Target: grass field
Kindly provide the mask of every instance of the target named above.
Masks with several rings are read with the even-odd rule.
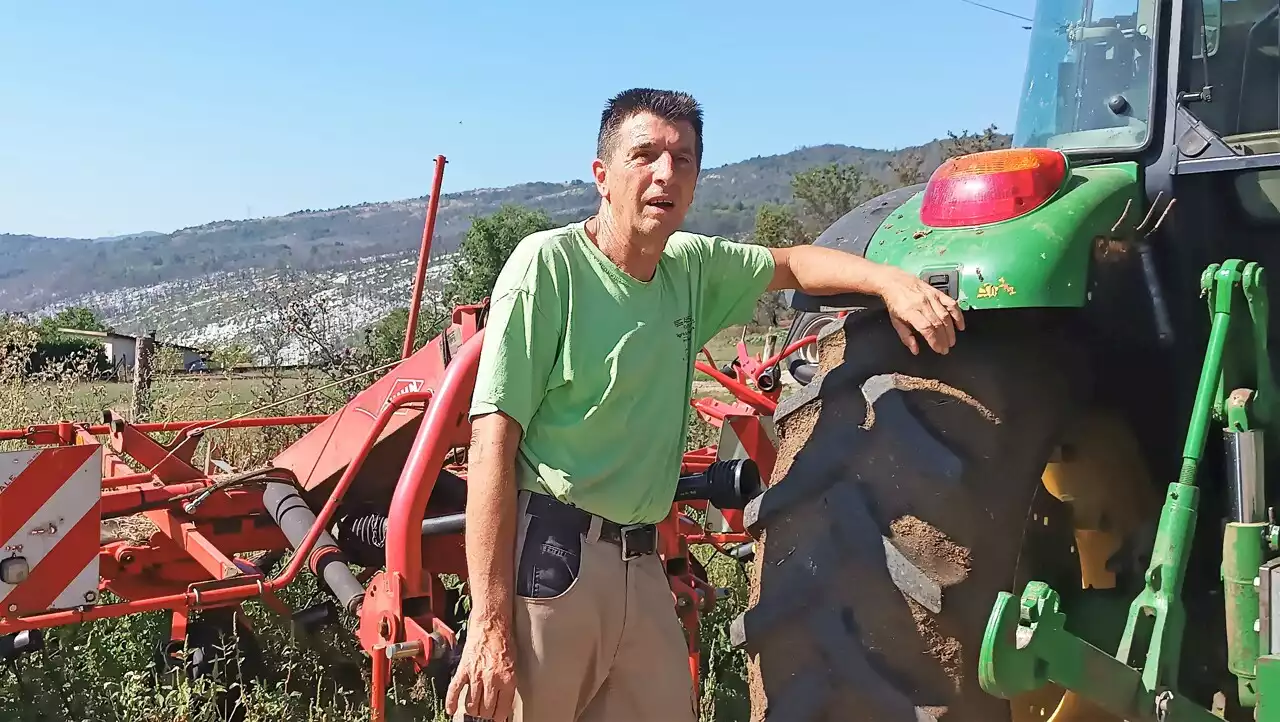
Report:
[[[54,629],[47,633],[45,649],[0,672],[0,720],[191,722],[223,719],[201,688],[178,678],[155,678],[152,668],[156,645],[168,632],[168,614],[156,612]],[[367,669],[352,631],[356,620],[344,617],[340,626],[313,639],[294,634],[287,622],[256,601],[244,605],[269,672],[265,681],[245,689],[241,709],[244,720],[367,720]],[[326,413],[338,409],[353,390],[368,384],[377,374],[302,399],[294,396],[334,380],[320,371],[293,371],[251,378],[204,375],[158,379],[153,386],[151,420],[221,418],[276,405],[263,415]],[[703,676],[700,715],[703,722],[745,720],[749,714],[743,656],[728,646],[728,623],[743,610],[747,593],[744,567],[708,548],[696,549],[715,585],[733,590],[702,623]],[[104,408],[129,409],[132,390],[130,384],[81,382],[69,368],[44,380],[23,379],[8,371],[0,357],[0,429],[58,420],[96,421]],[[300,430],[249,429],[209,433],[236,468],[252,468],[298,437]],[[388,717],[393,720],[446,720],[424,680],[401,668],[394,682]],[[327,598],[306,573],[281,596],[293,611],[300,610]],[[731,328],[708,345],[718,367],[731,359],[741,330]],[[711,442],[711,428],[695,419],[691,425],[690,447]],[[765,338],[758,334],[746,337],[750,351],[758,354]],[[707,385],[700,382],[698,395],[705,395]]]

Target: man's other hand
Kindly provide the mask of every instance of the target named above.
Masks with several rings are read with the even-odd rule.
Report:
[[[894,267],[882,266],[885,277],[881,281],[880,294],[886,305],[892,324],[903,342],[915,356],[919,353],[919,345],[912,331],[918,332],[935,352],[946,355],[956,342],[956,329],[964,330],[964,319],[957,302],[916,276]]]
[[[457,671],[449,686],[446,699],[446,710],[452,718],[461,708],[465,714],[482,719],[500,722],[509,719],[513,710],[516,685],[514,651],[510,630],[503,624],[473,619],[469,621],[467,638]],[[462,689],[467,688],[466,698],[462,701]]]
[[[916,276],[899,268],[870,261],[858,255],[832,248],[803,245],[793,247],[768,249],[774,261],[774,271],[768,290],[798,289],[815,296],[849,293],[877,295],[884,300],[893,325],[903,342],[915,356],[919,353],[919,345],[912,330],[921,334],[935,352],[945,355],[956,342],[956,329],[964,330],[964,321],[957,302]]]

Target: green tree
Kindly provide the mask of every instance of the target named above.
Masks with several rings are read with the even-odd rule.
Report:
[[[383,363],[400,358],[408,324],[408,307],[399,307],[391,310],[365,332],[364,349],[375,363]],[[443,309],[435,308],[424,302],[415,331],[413,348],[416,350],[421,348],[445,328],[448,318]]]
[[[833,162],[811,168],[794,175],[791,182],[792,192],[798,203],[801,215],[807,226],[821,231],[863,202],[883,192],[885,186],[852,164]]]
[[[93,339],[62,333],[60,328],[104,332],[112,330],[92,309],[82,306],[71,306],[63,309],[53,316],[42,319],[31,327],[38,335],[38,342],[27,358],[27,372],[34,373],[60,368],[60,373],[100,375],[110,369],[102,342]]]
[[[753,238],[756,244],[771,247],[785,247],[810,243],[811,239],[805,232],[802,225],[793,208],[789,206],[770,203],[764,203],[757,208]]]
[[[888,162],[887,167],[892,174],[898,188],[912,185],[923,182],[928,179],[922,171],[923,157],[917,149],[901,154]]]
[[[972,134],[966,130],[959,134],[948,131],[949,142],[944,144],[943,150],[944,160],[954,157],[991,150],[1007,148],[1010,144],[1008,137],[1000,135],[996,125],[992,124],[979,134]]]
[[[476,303],[490,295],[499,273],[513,250],[520,240],[533,233],[551,228],[555,225],[545,211],[531,209],[514,204],[505,204],[488,216],[475,217],[457,251],[450,280],[445,289],[446,306]]]
[[[43,319],[40,324],[42,333],[48,338],[60,335],[56,329],[63,328],[104,332],[112,330],[109,326],[104,323],[92,309],[82,306],[73,306],[65,308],[52,317]]]
[[[245,343],[236,341],[227,343],[214,349],[211,358],[214,364],[223,369],[228,369],[237,367],[253,365],[255,361],[253,353]]]

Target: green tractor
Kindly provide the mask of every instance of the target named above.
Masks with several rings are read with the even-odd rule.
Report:
[[[781,404],[774,418],[780,438],[772,486],[747,509],[746,522],[756,540],[749,608],[733,624],[733,636],[747,651],[750,690],[757,719],[1000,722],[1107,720],[1280,720],[1280,532],[1275,518],[1280,476],[1268,473],[1279,404],[1268,352],[1270,291],[1264,268],[1280,255],[1280,3],[1276,0],[1038,0],[1013,147],[950,159],[924,183],[883,194],[837,221],[815,242],[911,270],[960,301],[967,324],[950,354],[909,353],[877,304],[863,297],[791,297],[798,314],[787,345],[815,331],[819,340],[790,359],[790,371],[804,386]]]

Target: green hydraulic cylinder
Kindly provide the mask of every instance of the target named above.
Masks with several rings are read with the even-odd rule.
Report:
[[[1258,588],[1255,584],[1259,568],[1265,559],[1267,523],[1227,523],[1223,544],[1223,580],[1224,586],[1229,670],[1238,678],[1239,703],[1246,708],[1256,706],[1256,661],[1260,652],[1260,612]]]
[[[1232,520],[1226,526],[1223,539],[1222,573],[1226,617],[1228,668],[1238,679],[1239,704],[1247,708],[1257,705],[1257,660],[1262,650],[1260,635],[1262,624],[1259,599],[1260,569],[1268,557],[1270,525],[1267,521],[1263,491],[1263,470],[1262,433],[1258,430],[1225,430],[1224,434]]]

